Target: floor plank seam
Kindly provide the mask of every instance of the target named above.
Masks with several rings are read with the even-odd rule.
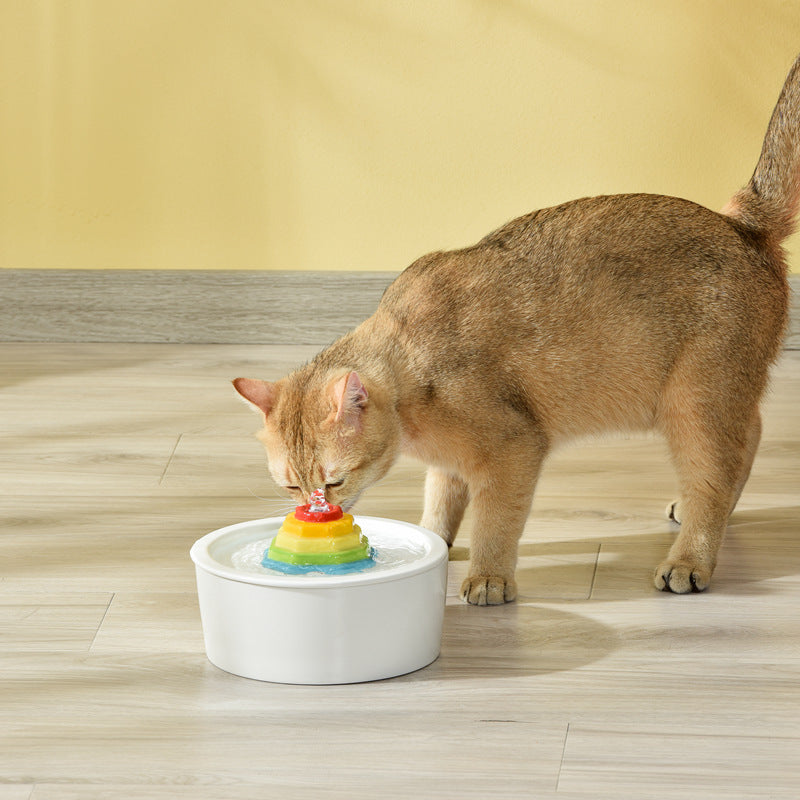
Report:
[[[166,464],[160,476],[158,482],[159,487],[166,476],[166,474],[170,467],[174,457],[177,449],[181,441],[183,435],[182,433],[178,435],[172,450],[169,456]]]
[[[110,607],[113,602],[117,592],[112,593],[102,617],[98,625],[91,642],[88,648],[88,652],[91,652],[96,642],[97,637],[102,627],[110,609]]]
[[[597,549],[595,556],[595,561],[589,589],[586,600],[592,600],[593,593],[595,585],[595,581],[599,565],[600,555],[602,547],[602,542],[598,542]]]
[[[559,785],[564,762],[567,744],[568,739],[570,730],[570,724],[572,723],[567,723],[563,744],[561,757],[557,773],[557,777],[555,787],[555,792],[559,792]]]

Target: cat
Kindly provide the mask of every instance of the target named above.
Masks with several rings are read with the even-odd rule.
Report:
[[[274,383],[238,377],[234,388],[263,415],[262,439],[273,479],[299,504],[321,485],[329,501],[350,509],[364,490],[384,476],[402,451],[428,465],[421,523],[452,545],[468,503],[474,507],[469,574],[461,588],[461,598],[472,605],[501,604],[515,599],[517,547],[530,508],[538,475],[549,451],[572,438],[608,432],[655,430],[666,437],[679,479],[680,498],[668,512],[682,527],[666,558],[654,571],[655,588],[680,594],[708,588],[728,520],[749,475],[761,432],[759,407],[771,364],[777,358],[788,319],[787,269],[781,241],[792,232],[800,195],[800,56],[782,88],[753,176],[719,214],[684,199],[644,194],[584,198],[517,218],[466,249],[428,254],[411,264],[387,289],[374,314],[303,367]]]

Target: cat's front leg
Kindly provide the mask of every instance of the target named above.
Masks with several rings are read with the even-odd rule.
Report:
[[[509,459],[470,483],[475,520],[471,536],[469,576],[463,582],[460,595],[462,600],[474,605],[499,605],[516,599],[517,588],[515,578],[518,544],[529,513],[540,465],[545,454],[528,450],[518,458]]]
[[[424,508],[423,516],[420,525],[436,533],[443,538],[449,547],[452,545],[464,515],[470,496],[467,483],[459,476],[450,471],[431,465],[426,474]]]
[[[510,492],[488,482],[474,493],[475,524],[471,534],[470,557],[470,573],[462,584],[460,596],[465,602],[475,605],[497,605],[513,601],[516,597],[517,590],[515,578],[518,544],[531,505],[532,491],[520,491],[518,487]]]

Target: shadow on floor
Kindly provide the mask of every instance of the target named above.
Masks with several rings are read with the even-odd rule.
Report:
[[[541,606],[513,604],[499,607],[480,608],[454,604],[446,607],[441,656],[432,666],[407,678],[416,680],[465,679],[483,678],[494,679],[569,671],[601,659],[617,648],[619,639],[613,629],[583,615]]]

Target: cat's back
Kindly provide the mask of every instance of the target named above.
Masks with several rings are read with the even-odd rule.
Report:
[[[508,310],[520,307],[520,302],[536,306],[563,303],[578,304],[627,299],[649,304],[662,301],[679,292],[684,304],[705,304],[723,281],[731,292],[740,283],[744,292],[750,272],[759,270],[757,243],[748,243],[727,218],[689,201],[657,195],[635,194],[586,198],[529,213],[505,224],[470,247],[453,251],[432,253],[417,260],[388,289],[383,302],[388,306],[421,306],[430,314],[435,306],[466,309],[476,304]]]
[[[499,261],[501,254],[505,254],[504,262],[527,272],[530,279],[551,280],[556,277],[574,274],[585,280],[594,277],[630,277],[637,273],[658,272],[663,279],[665,270],[675,270],[685,279],[690,272],[701,278],[716,274],[728,264],[753,255],[747,252],[755,243],[746,241],[727,217],[685,199],[652,194],[621,194],[585,198],[536,211],[513,220],[487,235],[474,246],[463,251]]]

